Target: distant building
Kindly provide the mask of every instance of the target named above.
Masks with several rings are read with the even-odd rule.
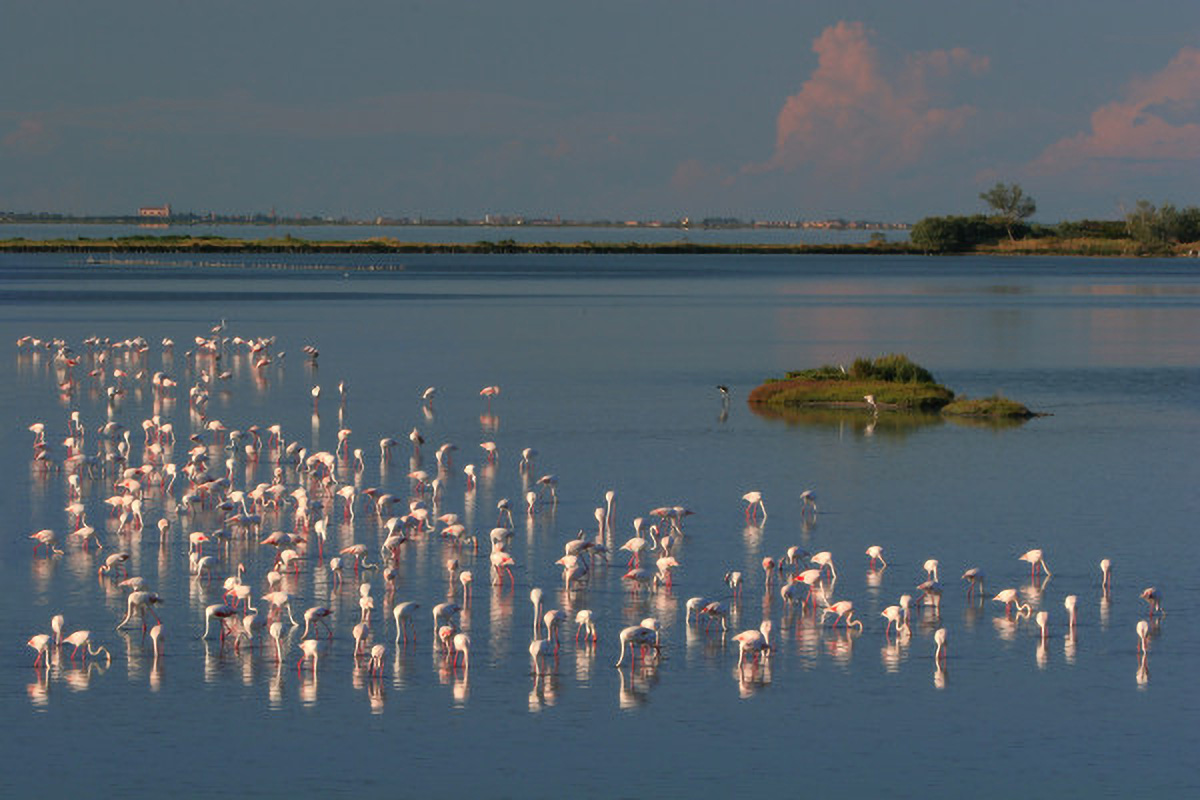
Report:
[[[140,207],[138,211],[140,217],[162,218],[171,216],[171,207],[169,205],[158,206]]]

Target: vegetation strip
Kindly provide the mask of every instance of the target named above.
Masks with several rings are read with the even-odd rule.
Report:
[[[883,409],[913,412],[937,412],[950,415],[1018,419],[1040,416],[1021,404],[997,394],[987,398],[956,397],[954,392],[936,381],[931,373],[902,354],[891,354],[874,359],[858,358],[850,368],[827,365],[814,369],[790,372],[780,379],[770,379],[753,390],[747,399],[751,405],[777,408],[822,406],[830,407],[869,408],[875,413]]]

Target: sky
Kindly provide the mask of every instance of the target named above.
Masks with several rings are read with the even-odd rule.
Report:
[[[1037,201],[1036,221],[1119,217],[1140,199],[1200,206],[1200,3],[1196,0],[968,1],[954,0],[725,1],[475,2],[394,0],[84,1],[4,0],[0,30],[0,210],[127,215],[143,205],[169,204],[177,211],[345,217],[477,217],[494,214],[581,219],[801,219],[844,218],[910,223],[928,215],[985,212],[979,194],[998,182],[1017,183]]]

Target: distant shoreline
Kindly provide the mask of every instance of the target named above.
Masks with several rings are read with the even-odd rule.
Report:
[[[766,244],[762,243],[701,243],[685,241],[658,243],[620,242],[519,242],[511,240],[464,242],[404,242],[387,236],[361,240],[311,240],[294,237],[262,239],[241,239],[195,236],[135,236],[103,239],[57,239],[39,240],[20,238],[0,239],[0,253],[76,253],[94,255],[150,253],[159,254],[366,254],[505,254],[560,255],[606,254],[629,255],[926,255],[925,251],[909,242],[817,243]],[[978,247],[955,255],[1133,257],[1145,255],[1132,240],[1092,239],[1030,239]],[[1196,251],[1184,245],[1152,254],[1158,256],[1188,256]]]

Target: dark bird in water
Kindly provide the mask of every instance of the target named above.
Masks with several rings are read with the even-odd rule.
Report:
[[[719,384],[716,387],[721,394],[723,400],[728,400],[730,395],[729,394],[729,386]]]

